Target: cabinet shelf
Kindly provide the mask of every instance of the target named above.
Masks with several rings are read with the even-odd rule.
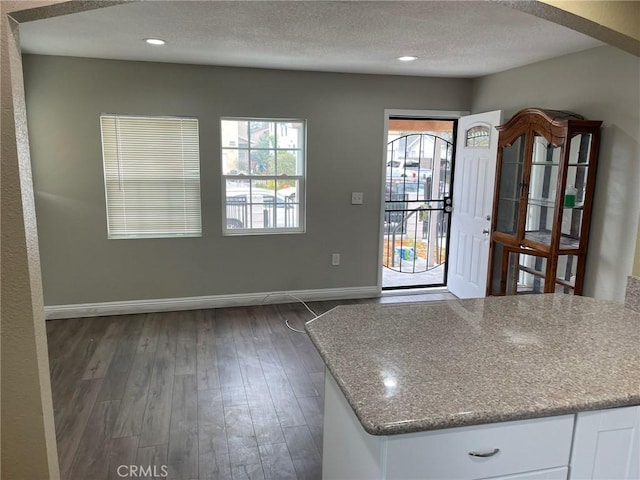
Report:
[[[551,241],[551,232],[543,231],[527,231],[525,234],[525,240],[543,245],[550,245]],[[580,239],[567,235],[561,235],[559,241],[559,249],[564,250],[577,250],[579,247]]]
[[[593,197],[601,121],[584,120],[574,114],[530,108],[519,112],[507,122],[497,128],[499,134],[494,201],[492,221],[487,295],[566,292],[582,295],[591,211]],[[578,192],[579,203],[566,207],[567,191],[571,196]],[[544,136],[539,135],[540,130],[546,132]]]
[[[498,200],[502,201],[511,202],[520,202],[520,198],[506,197],[502,197]]]
[[[529,198],[528,200],[528,204],[531,205],[543,207],[551,207],[551,208],[555,206],[555,199],[547,199],[533,198]]]
[[[560,166],[560,162],[538,162],[534,161],[530,164],[536,166]],[[567,166],[572,167],[587,167],[590,165],[587,163],[568,163]]]

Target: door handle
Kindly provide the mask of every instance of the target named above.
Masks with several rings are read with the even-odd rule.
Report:
[[[482,233],[485,235],[489,235],[490,232],[489,229],[483,229]]]

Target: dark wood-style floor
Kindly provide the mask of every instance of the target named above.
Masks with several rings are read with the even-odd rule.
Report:
[[[167,478],[172,480],[251,479],[321,479],[321,469],[324,365],[307,336],[287,329],[285,320],[298,329],[313,316],[301,303],[288,304],[47,321],[51,376],[59,460],[62,480],[99,480],[129,478]],[[309,305],[318,314],[333,308],[339,302],[315,302]],[[440,299],[448,295],[392,298],[385,301]]]

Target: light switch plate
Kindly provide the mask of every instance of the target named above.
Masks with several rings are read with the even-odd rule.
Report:
[[[358,205],[363,204],[363,192],[352,192],[352,196],[351,203],[354,205]]]

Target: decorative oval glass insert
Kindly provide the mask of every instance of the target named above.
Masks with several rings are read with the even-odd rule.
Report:
[[[489,126],[485,125],[477,125],[466,130],[465,135],[465,147],[480,148],[489,148],[490,130]]]

